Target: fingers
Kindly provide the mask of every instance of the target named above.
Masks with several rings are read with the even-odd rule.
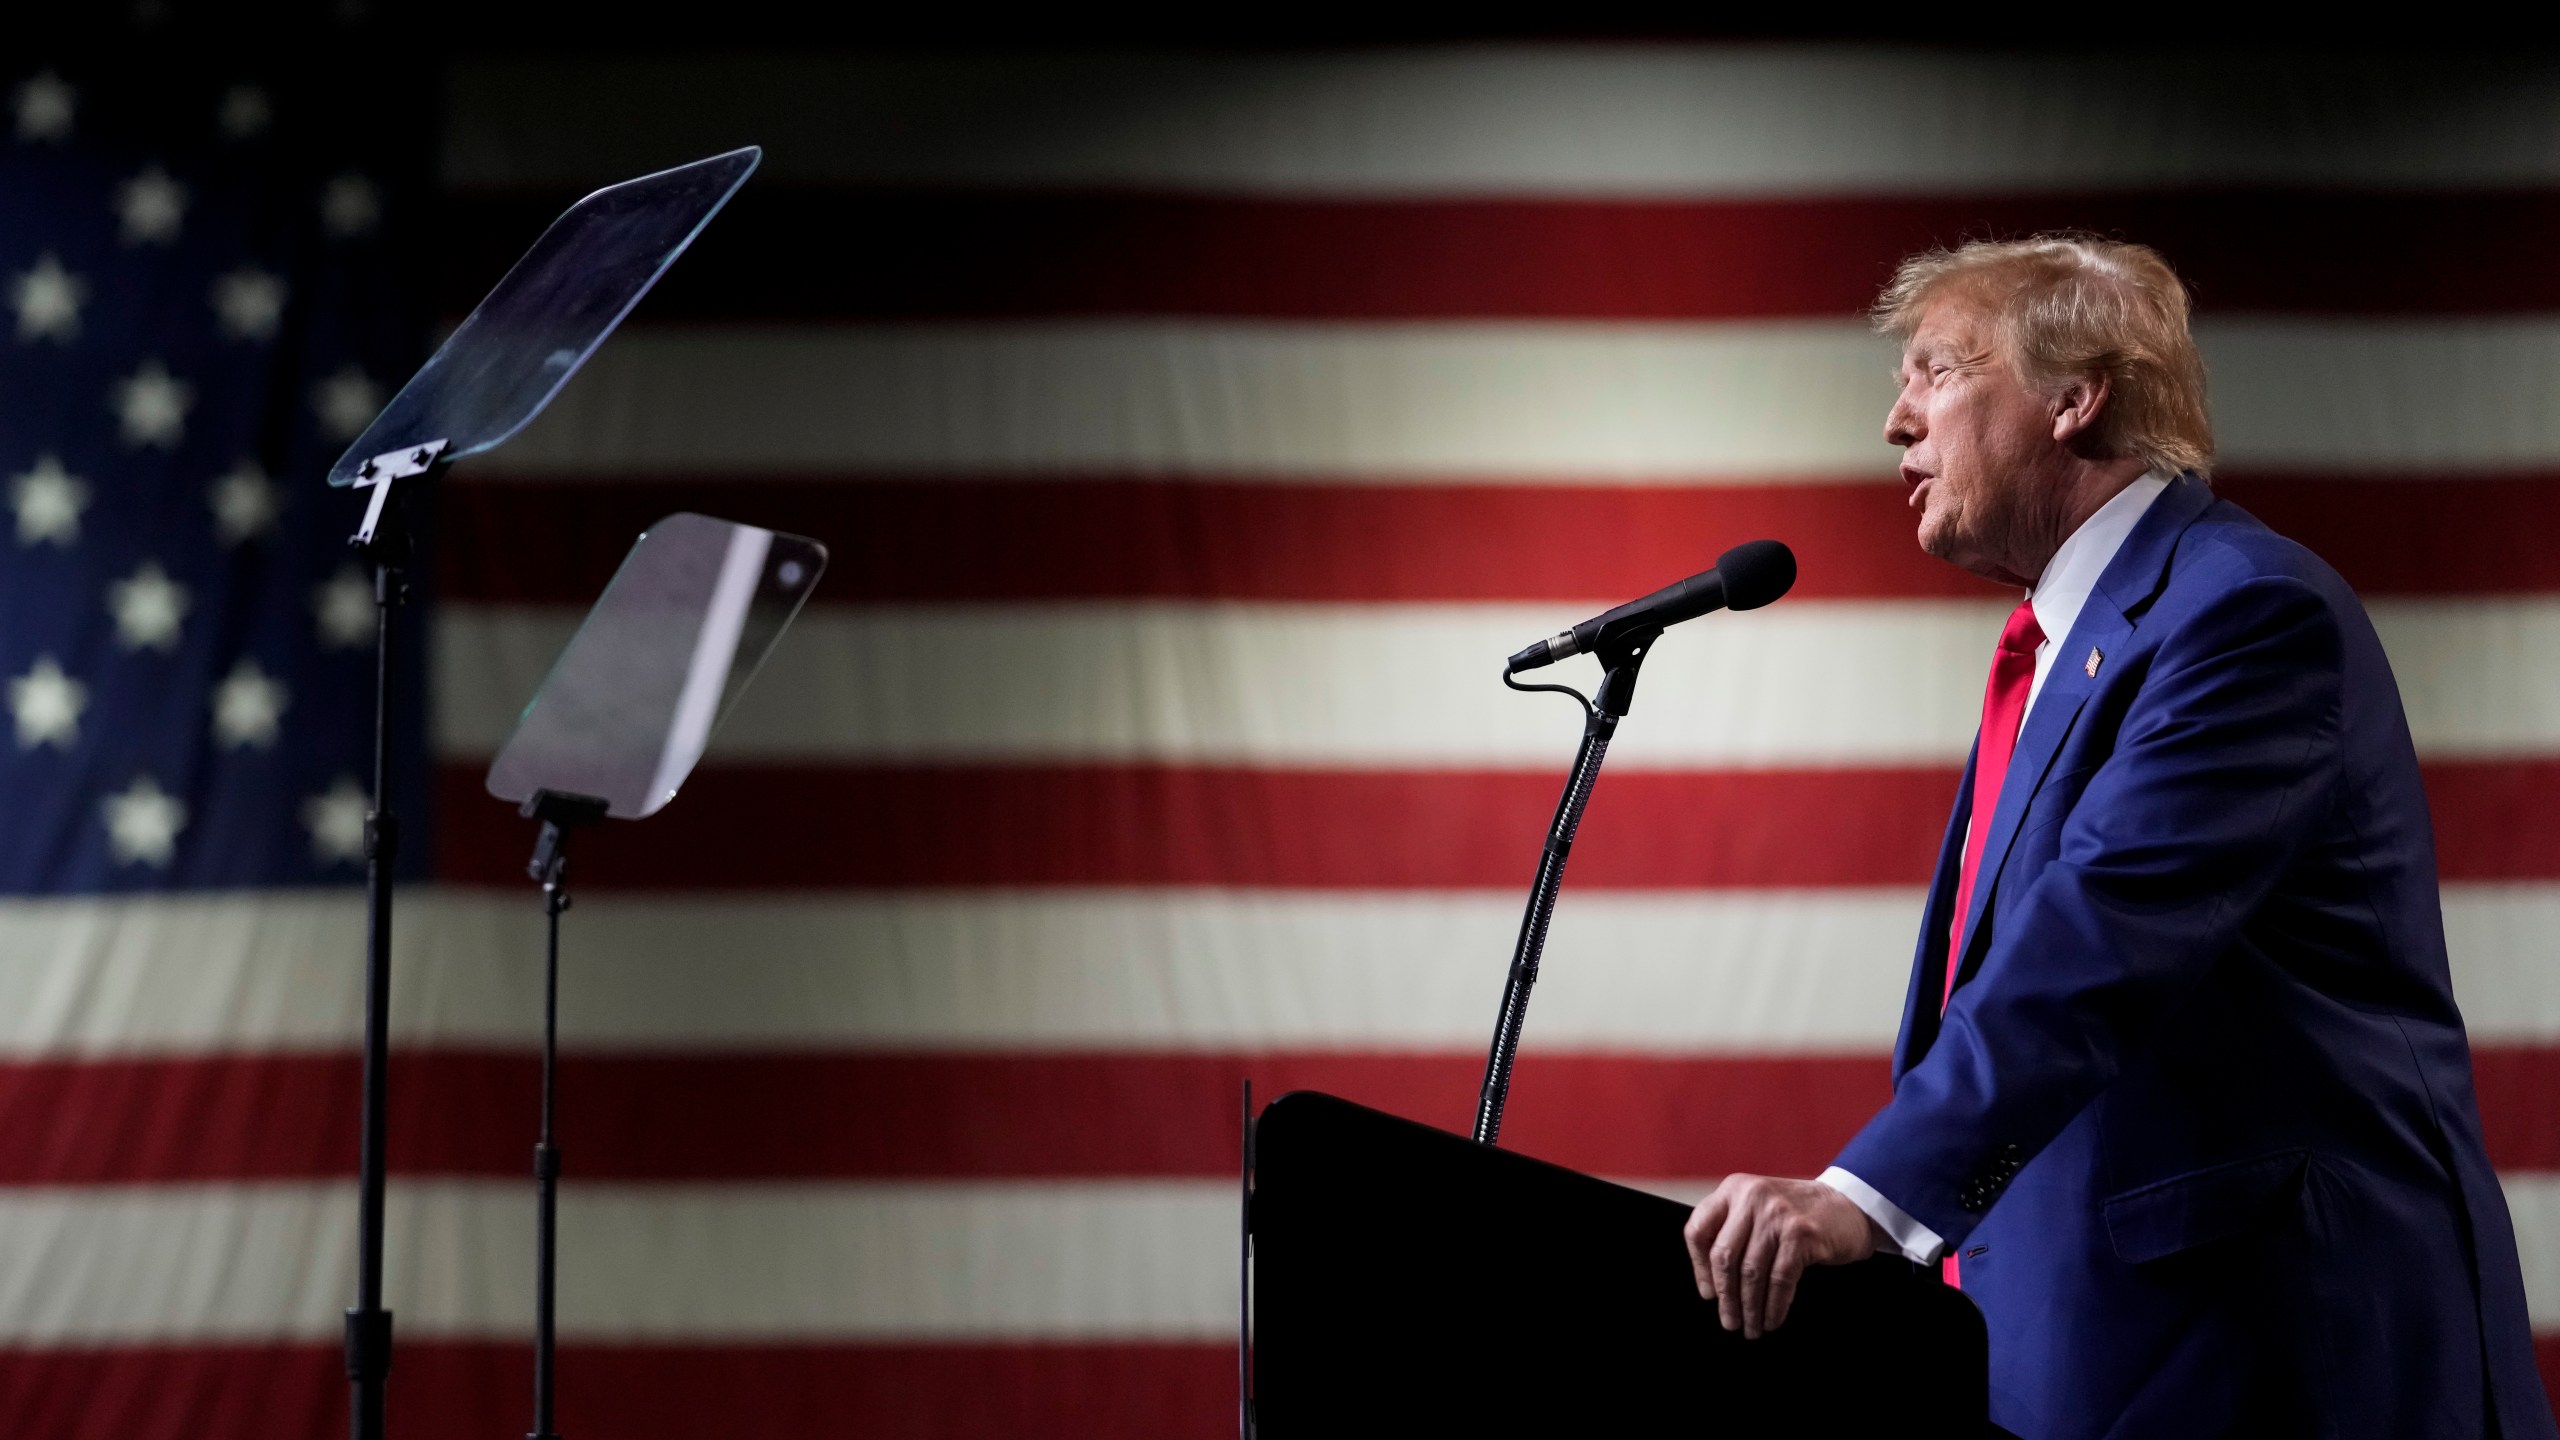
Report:
[[[1729,1331],[1745,1329],[1745,1316],[1742,1270],[1757,1218],[1754,1197],[1746,1190],[1734,1197],[1725,1220],[1712,1246],[1710,1255],[1722,1328]]]
[[[1777,1248],[1768,1283],[1764,1325],[1765,1330],[1776,1330],[1784,1321],[1791,1308],[1807,1259],[1805,1249],[1790,1232]]]
[[[1746,1175],[1727,1176],[1690,1216],[1683,1233],[1700,1296],[1716,1301],[1720,1326],[1755,1339],[1778,1327],[1789,1315],[1803,1272],[1821,1247],[1810,1182],[1793,1182]]]
[[[1693,1276],[1701,1297],[1711,1299],[1717,1297],[1710,1257],[1711,1247],[1724,1222],[1728,1203],[1722,1184],[1696,1207],[1684,1228],[1684,1238],[1693,1268]]]
[[[1768,1311],[1772,1278],[1787,1227],[1783,1216],[1770,1216],[1750,1229],[1739,1268],[1740,1305],[1743,1332],[1748,1339],[1758,1339],[1770,1326]]]

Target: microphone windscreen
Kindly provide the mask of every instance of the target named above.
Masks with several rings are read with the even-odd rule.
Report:
[[[1787,545],[1774,540],[1758,540],[1739,545],[1725,552],[1718,560],[1717,571],[1722,577],[1727,607],[1738,612],[1764,606],[1783,596],[1792,587],[1797,575],[1796,560]]]

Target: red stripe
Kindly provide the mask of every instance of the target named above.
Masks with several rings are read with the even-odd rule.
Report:
[[[676,803],[643,825],[606,825],[580,841],[582,887],[726,890],[1130,885],[1385,889],[1524,888],[1561,784],[1562,759],[1554,771],[1310,771],[1141,765],[933,767],[715,765],[695,774]],[[1566,877],[1570,888],[1811,887],[1926,883],[1958,780],[1939,767],[1789,771],[1625,772],[1602,777]],[[2431,763],[2425,768],[2445,880],[2560,879],[2560,759]],[[457,760],[440,768],[436,874],[449,882],[521,887],[529,824],[483,791],[481,765]]]
[[[745,190],[648,300],[645,318],[697,321],[783,321],[1094,315],[1405,319],[1510,317],[1657,320],[1853,315],[1867,307],[1899,258],[1933,245],[2059,228],[2090,230],[2159,246],[2194,287],[2203,313],[2490,314],[2560,307],[2560,275],[2547,260],[2560,227],[2560,194],[2548,190],[2348,192],[2260,189],[2196,192],[1702,200],[1519,199],[1353,200],[1162,194],[853,189],[774,185]],[[466,193],[444,206],[442,302],[455,315],[470,307],[574,193]]]
[[[572,1055],[563,1061],[558,1103],[568,1174],[583,1181],[1216,1177],[1236,1167],[1236,1095],[1248,1079],[1262,1096],[1316,1088],[1460,1132],[1471,1122],[1483,1057],[1464,1053],[903,1053]],[[42,1062],[0,1066],[0,1185],[70,1185],[324,1178],[351,1173],[355,1163],[356,1058],[332,1053]],[[1885,1054],[1696,1056],[1531,1053],[1519,1061],[1504,1143],[1594,1173],[1639,1176],[1815,1173],[1889,1097]],[[535,1058],[519,1051],[425,1050],[397,1055],[389,1161],[402,1176],[518,1177],[525,1172],[538,1095]],[[2491,1161],[2503,1170],[2559,1170],[2560,1048],[2497,1046],[2474,1053]],[[852,1115],[859,1124],[812,1124],[814,1117]]]
[[[644,825],[607,825],[580,839],[581,886],[732,889],[984,886],[1195,885],[1381,889],[1526,886],[1562,783],[1563,758],[1555,771],[1310,771],[1127,765],[880,768],[722,765],[696,773],[677,802]],[[1606,777],[1590,805],[1568,878],[1575,887],[1818,886],[1911,883],[1926,879],[1957,782],[1951,772],[1925,769],[1625,773]],[[469,884],[522,885],[529,822],[484,792],[479,764],[449,761],[440,772],[436,874]]]
[[[2560,1171],[2560,1126],[2552,1118],[2560,1115],[2560,1049],[2536,1046],[2498,1045],[2474,1047],[2473,1064],[2486,1146],[2494,1166],[2504,1171]]]
[[[1353,602],[1607,599],[1643,592],[1706,566],[1726,546],[1763,535],[1785,539],[1799,556],[1798,598],[1990,597],[1997,589],[1922,554],[1894,481],[1675,486],[1450,484],[1379,485],[1106,479],[950,480],[596,477],[456,485],[446,492],[439,578],[444,596],[478,602],[586,604],[600,592],[636,534],[669,512],[692,509],[812,536],[828,544],[833,562],[819,595],[827,603],[1132,598]],[[2560,550],[2539,540],[2560,529],[2560,476],[2535,475],[2339,481],[2276,475],[2225,480],[2223,492],[2329,559],[2365,595],[2477,595],[2560,591]]]
[[[1215,1437],[1234,1433],[1235,1351],[1226,1344],[895,1344],[615,1345],[564,1343],[559,1354],[557,1427],[562,1434],[636,1440],[695,1440],[704,1436],[862,1435],[868,1440],[960,1440],[964,1437]],[[333,1440],[346,1434],[346,1382],[341,1354],[328,1345],[190,1345],[0,1351],[0,1408],[10,1440]],[[389,1434],[415,1438],[524,1434],[530,1418],[531,1364],[526,1344],[403,1338],[387,1385]]]
[[[2560,554],[2541,539],[2560,528],[2560,475],[2534,473],[2491,476],[2448,474],[2340,481],[2303,476],[2243,475],[2218,480],[2216,488],[2278,532],[2310,547],[2365,596],[2477,596],[2560,591]]]
[[[1471,1124],[1483,1057],[1468,1053],[742,1054],[566,1057],[559,1082],[559,1127],[570,1177],[587,1181],[1200,1177],[1235,1171],[1239,1087],[1249,1079],[1262,1096],[1316,1088],[1459,1131]],[[355,1056],[334,1054],[21,1063],[0,1068],[0,1185],[68,1185],[316,1178],[353,1173],[358,1079]],[[1888,1098],[1885,1056],[1646,1057],[1530,1054],[1520,1060],[1504,1143],[1580,1168],[1614,1174],[1812,1173]],[[527,1053],[441,1050],[401,1053],[395,1061],[389,1162],[400,1175],[514,1177],[525,1173],[538,1097],[536,1060]],[[850,1115],[858,1124],[813,1124],[813,1117]]]
[[[635,534],[664,514],[687,508],[813,536],[829,545],[832,563],[819,595],[831,602],[1197,597],[1281,601],[1590,600],[1641,592],[1706,567],[1724,546],[1768,534],[1788,539],[1799,550],[1799,596],[1991,595],[1992,588],[1919,553],[1894,483],[1681,487],[1211,483],[1100,479],[859,482],[735,479],[667,484],[611,479],[457,485],[448,492],[440,576],[444,595],[463,600],[584,604],[599,593]]]
[[[2439,875],[2448,882],[2560,879],[2560,760],[2543,758],[2528,760],[2429,763],[2423,769],[2436,835]]]
[[[973,1440],[996,1436],[1217,1438],[1233,1434],[1236,1375],[1233,1348],[1216,1344],[870,1344],[713,1346],[565,1344],[561,1351],[558,1425],[562,1433],[636,1440],[692,1440],[705,1435],[859,1434],[870,1440]],[[13,1440],[331,1440],[345,1433],[345,1383],[337,1348],[323,1345],[197,1346],[0,1351],[0,1406]],[[515,1434],[526,1421],[532,1368],[522,1343],[401,1340],[389,1386],[389,1432],[407,1437]],[[2534,1347],[2546,1390],[2560,1396],[2560,1336],[2541,1334]]]

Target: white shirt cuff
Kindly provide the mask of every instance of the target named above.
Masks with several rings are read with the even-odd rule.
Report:
[[[1817,1177],[1817,1181],[1847,1197],[1898,1245],[1904,1258],[1918,1265],[1936,1264],[1948,1250],[1945,1242],[1932,1230],[1852,1173],[1833,1165]]]

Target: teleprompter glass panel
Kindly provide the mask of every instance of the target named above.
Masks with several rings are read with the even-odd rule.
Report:
[[[723,718],[810,593],[827,562],[825,547],[807,538],[680,512],[655,523],[639,538],[537,692],[489,770],[486,788],[498,798],[521,803],[539,789],[603,799],[612,817],[634,819],[651,815],[672,800]]]
[[[331,485],[351,485],[366,460],[443,439],[445,462],[487,451],[509,439],[535,417],[743,183],[760,161],[761,148],[751,146],[598,190],[571,206],[544,233],[363,432],[329,472]]]

